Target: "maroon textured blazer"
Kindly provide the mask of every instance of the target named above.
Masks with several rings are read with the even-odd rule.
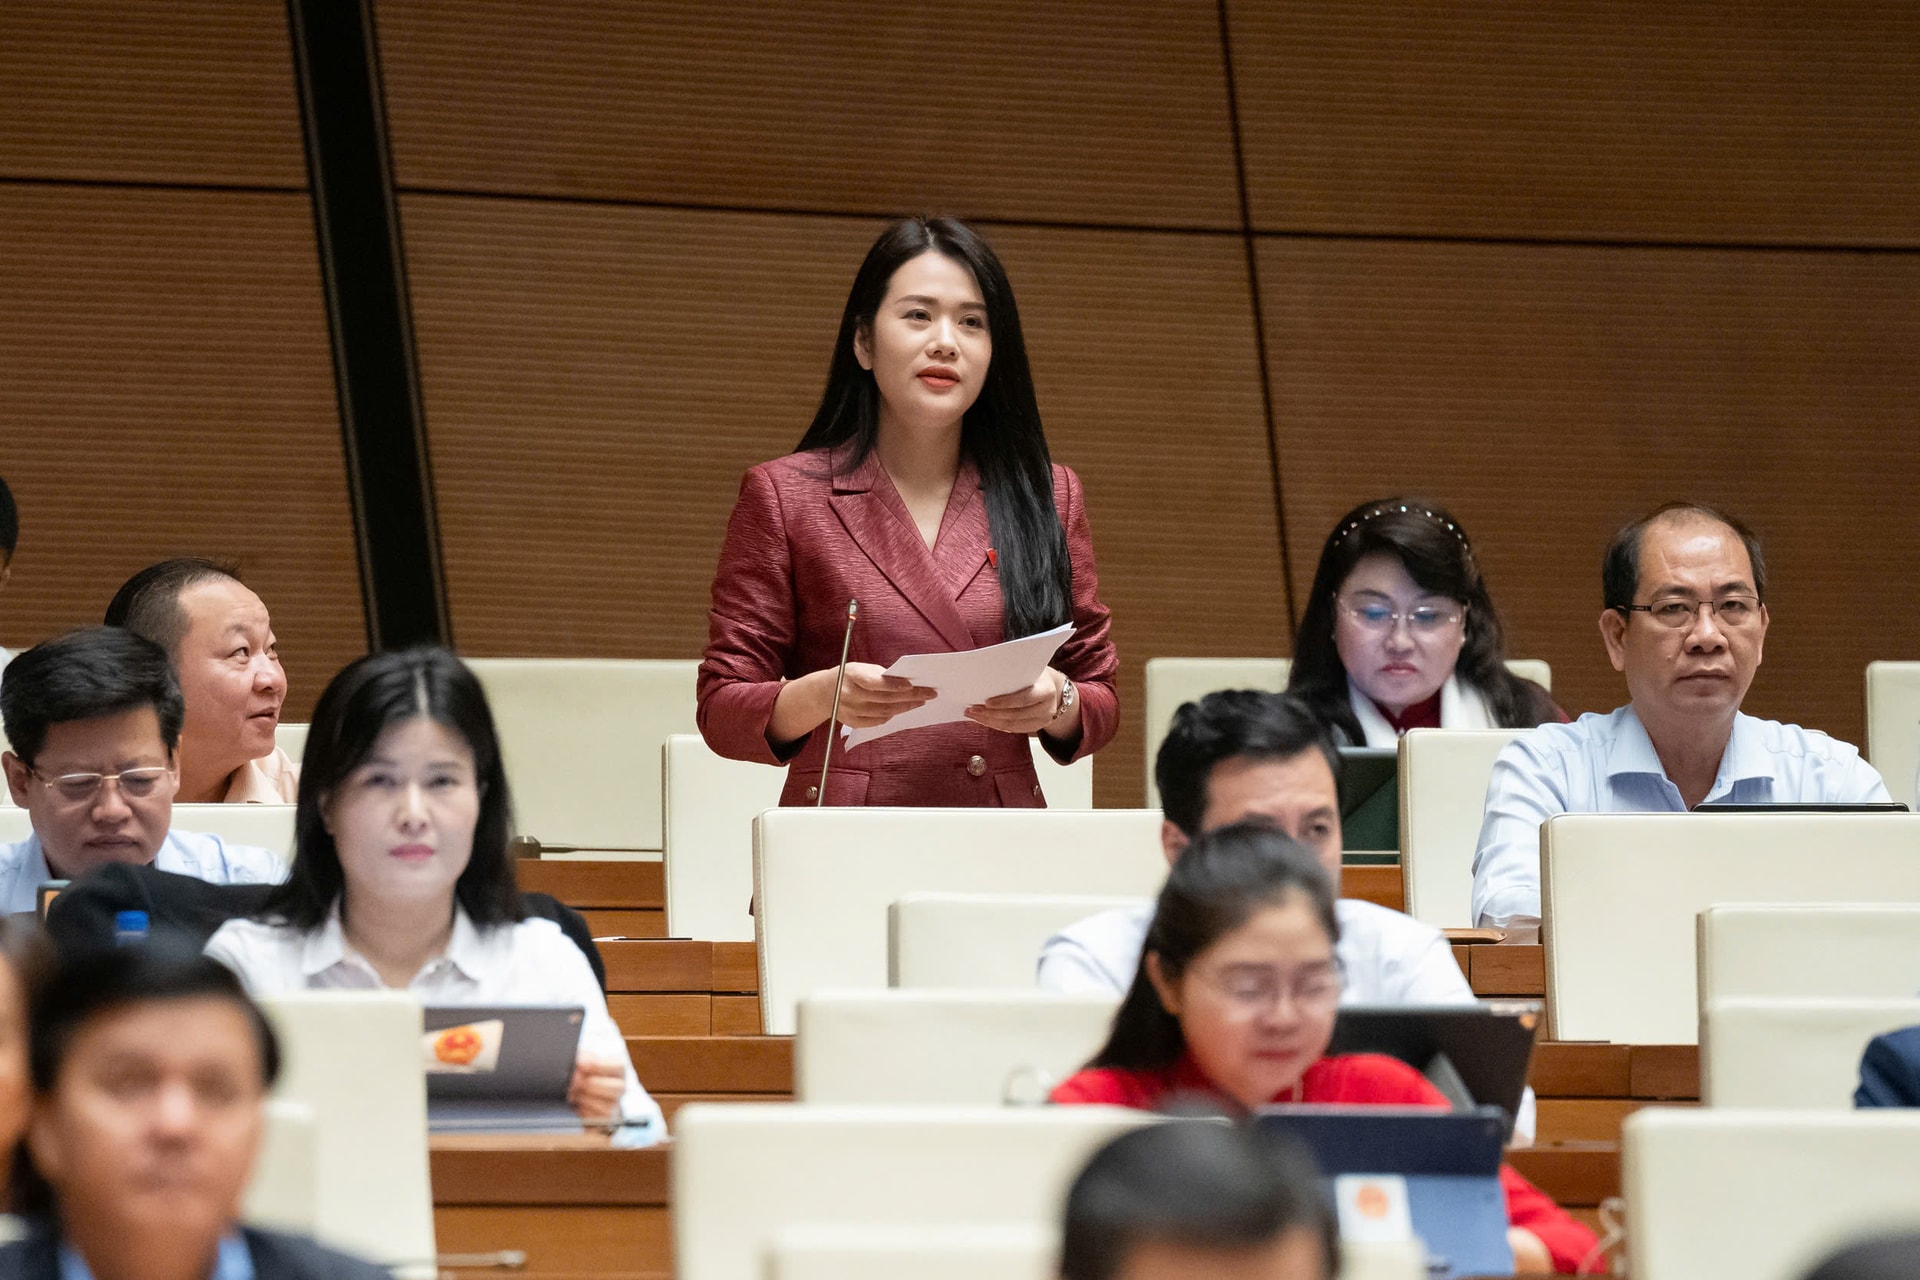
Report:
[[[887,666],[905,654],[974,649],[1003,640],[1003,604],[995,569],[989,564],[989,524],[978,472],[963,461],[931,553],[876,455],[849,474],[829,478],[829,457],[820,451],[778,458],[746,472],[712,586],[709,641],[698,677],[698,722],[706,742],[723,756],[762,763],[791,763],[781,804],[813,804],[826,738],[824,725],[779,754],[767,742],[766,729],[783,680],[838,665],[849,597],[860,601],[849,660]],[[908,730],[834,753],[826,800],[831,805],[1042,806],[1044,802],[1026,738],[967,723]],[[1081,705],[1082,737],[1069,759],[1096,751],[1111,739],[1117,724],[1116,651],[1110,639],[1110,613],[1099,600],[1090,531],[1078,477],[1057,464],[1053,469],[1055,496],[1071,555],[1074,632],[1052,662],[1075,682]]]

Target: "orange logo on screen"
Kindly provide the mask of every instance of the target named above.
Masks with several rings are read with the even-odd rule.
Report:
[[[463,1026],[449,1029],[441,1033],[434,1042],[435,1060],[455,1066],[467,1066],[474,1062],[481,1052],[482,1044],[480,1036],[471,1027]]]
[[[1379,1219],[1387,1216],[1390,1208],[1390,1200],[1386,1192],[1377,1184],[1369,1183],[1361,1186],[1356,1193],[1354,1203],[1356,1209],[1361,1216],[1368,1219]]]

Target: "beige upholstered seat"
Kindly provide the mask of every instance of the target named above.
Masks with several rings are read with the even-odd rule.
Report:
[[[1706,1003],[1701,1014],[1701,1097],[1708,1106],[1723,1107],[1848,1110],[1852,1108],[1860,1060],[1868,1042],[1877,1035],[1920,1024],[1920,999],[1722,997]]]
[[[1627,1205],[1629,1260],[1633,1280],[1699,1280],[1722,1277],[1744,1280],[1798,1280],[1820,1259],[1842,1244],[1878,1230],[1920,1230],[1920,1112],[1834,1113],[1648,1107],[1629,1117],[1623,1127],[1622,1181]]]
[[[292,723],[282,722],[276,726],[275,737],[276,746],[297,764],[302,759],[310,727],[310,723],[300,722]]]
[[[1562,814],[1542,826],[1543,932],[1551,1038],[1641,1044],[1685,1044],[1697,1041],[1696,916],[1720,902],[1920,902],[1920,816],[1889,814]]]
[[[1866,668],[1867,756],[1884,780],[1893,798],[1911,806],[1920,805],[1920,662],[1875,661]]]
[[[228,842],[265,848],[290,861],[293,851],[295,806],[290,804],[180,804],[172,807],[172,829],[216,835]],[[25,840],[33,832],[28,810],[10,807],[0,810],[0,845]]]
[[[408,1271],[434,1275],[435,1238],[427,1153],[421,1005],[403,992],[300,992],[271,997],[260,1001],[282,1041],[283,1070],[274,1096],[309,1107],[315,1123],[319,1197],[312,1233],[323,1242]]]
[[[767,1256],[769,1280],[1053,1280],[1057,1276],[1058,1230],[1036,1224],[986,1226],[885,1226],[805,1225],[783,1229],[776,1236]]]
[[[1147,1113],[1116,1108],[856,1107],[742,1103],[689,1105],[677,1113],[671,1197],[677,1280],[762,1280],[770,1251],[786,1231],[813,1223],[845,1227],[895,1226],[937,1229],[974,1226],[1042,1229],[1056,1225],[1065,1190],[1090,1154],[1116,1134],[1160,1120]]]
[[[665,743],[665,867],[667,926],[671,937],[715,941],[751,941],[755,926],[748,908],[752,893],[752,826],[759,812],[777,806],[786,775],[786,769],[727,759],[712,751],[698,734],[673,734]],[[1032,753],[1051,809],[1088,809],[1092,807],[1092,756],[1063,768],[1035,744]]]
[[[1088,916],[1116,908],[1140,906],[1151,901],[1149,897],[1108,897],[1081,895],[911,893],[892,904],[889,913],[889,984],[901,988],[947,988],[1032,990],[1036,987],[1037,961],[1042,946],[1054,933]]]
[[[486,691],[498,729],[520,833],[541,841],[595,851],[657,852],[663,848],[661,767],[663,743],[670,734],[695,732],[696,660],[489,659],[468,660]]]
[[[1485,807],[1485,795],[1496,756],[1521,732],[1516,730],[1459,730],[1418,728],[1409,731],[1400,739],[1399,778],[1401,861],[1407,913],[1437,928],[1473,928],[1471,907],[1473,864]]]
[[[827,988],[882,988],[888,985],[888,907],[903,895],[917,891],[1077,893],[1142,896],[1156,892],[1166,872],[1158,835],[1160,814],[1149,810],[771,809],[755,820],[755,881],[763,1030],[771,1034],[791,1033],[797,1000]]]
[[[1920,904],[1805,904],[1725,903],[1700,912],[1697,935],[1698,987],[1702,1008],[1709,1000],[1745,996],[1803,998],[1850,997],[1906,998],[1920,991]]]
[[[1025,992],[935,991],[818,992],[799,1002],[795,1051],[795,1097],[806,1103],[866,1103],[993,1106],[1008,1101],[1036,1101],[1083,1065],[1106,1041],[1117,1000]]]
[[[242,1220],[250,1225],[309,1234],[316,1228],[319,1210],[318,1137],[311,1107],[281,1098],[266,1102],[264,1132],[261,1147],[242,1204]]]

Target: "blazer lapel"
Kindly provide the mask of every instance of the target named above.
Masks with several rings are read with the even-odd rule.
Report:
[[[880,466],[877,456],[870,456],[859,469],[834,481],[829,504],[857,546],[955,651],[975,648],[972,635],[957,607],[954,596],[922,542],[910,514]]]
[[[991,536],[984,500],[984,494],[977,470],[972,463],[963,461],[936,546],[936,558],[950,580],[952,597],[958,601],[982,570],[988,567]]]

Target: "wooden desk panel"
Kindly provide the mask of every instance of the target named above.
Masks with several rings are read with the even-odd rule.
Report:
[[[1541,1098],[1560,1097],[1624,1098],[1632,1096],[1630,1085],[1630,1046],[1583,1042],[1544,1042],[1537,1043],[1529,1075],[1529,1082]]]
[[[1544,997],[1544,969],[1543,948],[1538,945],[1480,945],[1469,947],[1469,979],[1476,996]]]
[[[597,860],[523,859],[515,867],[519,888],[524,892],[545,892],[580,911],[589,908],[664,910],[664,863],[613,859]]]
[[[1699,1051],[1697,1045],[1673,1045],[1669,1046],[1632,1046],[1630,1060],[1630,1092],[1633,1097],[1648,1099],[1697,1099],[1700,1095]]]
[[[1509,1151],[1506,1161],[1563,1207],[1593,1207],[1620,1193],[1620,1156],[1618,1142],[1587,1142]]]
[[[1405,898],[1402,871],[1398,865],[1360,865],[1342,867],[1339,886],[1342,896],[1372,902],[1396,911],[1404,911]]]
[[[756,944],[739,942],[717,942],[712,944],[712,992],[758,993],[759,974]]]
[[[790,1037],[704,1036],[700,1037],[628,1037],[627,1044],[637,1075],[650,1091],[720,1093],[793,1093],[793,1042]]]
[[[672,1274],[670,1212],[664,1205],[655,1209],[563,1206],[457,1206],[435,1208],[436,1245],[442,1254],[488,1254],[503,1250],[521,1250],[527,1255],[526,1266],[508,1273],[518,1280],[664,1280]],[[500,1267],[450,1269],[444,1273],[465,1280],[501,1276]]]
[[[696,993],[669,994],[614,994],[607,997],[609,1012],[625,1036],[704,1036],[712,1034],[712,996]]]
[[[713,943],[680,940],[631,940],[597,944],[607,971],[607,989],[609,993],[655,993],[674,992],[709,993],[713,988]],[[757,991],[757,983],[746,990]]]
[[[596,938],[619,937],[645,939],[662,939],[667,936],[664,910],[620,908],[589,908],[580,910],[591,935]]]

